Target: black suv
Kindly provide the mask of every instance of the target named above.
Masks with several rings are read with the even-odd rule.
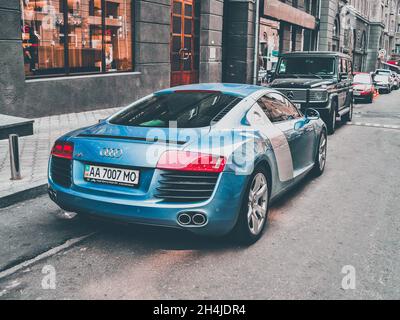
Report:
[[[294,52],[281,55],[272,82],[270,86],[284,94],[299,108],[304,112],[308,108],[313,108],[319,111],[323,120],[327,126],[329,135],[334,133],[338,117],[343,121],[351,121],[353,112],[353,89],[352,85],[353,75],[351,58],[347,55],[341,53],[331,52]]]

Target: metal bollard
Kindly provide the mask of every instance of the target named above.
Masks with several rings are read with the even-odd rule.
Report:
[[[10,160],[11,176],[11,180],[20,180],[21,178],[20,165],[19,153],[18,136],[17,134],[10,134],[9,137],[9,144]]]

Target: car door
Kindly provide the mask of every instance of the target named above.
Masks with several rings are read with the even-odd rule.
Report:
[[[347,69],[346,60],[342,58],[339,58],[339,67],[338,86],[337,84],[338,92],[338,103],[339,101],[338,109],[340,110],[344,107],[347,97],[347,91],[348,93],[347,84],[347,79],[343,78],[343,75],[347,74]]]
[[[353,98],[353,66],[351,61],[350,60],[346,60],[347,70],[348,77],[346,83],[346,97],[345,106],[347,107],[351,105]]]
[[[305,119],[301,113],[289,100],[279,93],[269,93],[259,98],[258,103],[271,122],[284,134],[288,142],[290,149],[293,163],[294,177],[300,174],[314,163],[314,155],[315,131],[313,125],[304,121]],[[304,125],[300,128],[295,128],[295,124],[303,119]]]

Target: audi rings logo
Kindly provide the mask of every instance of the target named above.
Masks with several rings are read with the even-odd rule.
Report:
[[[104,157],[117,158],[121,157],[123,152],[122,151],[121,149],[113,148],[104,148],[100,150],[100,155]]]
[[[290,91],[287,96],[290,100],[293,100],[294,96],[294,95],[293,91]]]

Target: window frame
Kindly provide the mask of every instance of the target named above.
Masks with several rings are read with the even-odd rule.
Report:
[[[282,94],[278,92],[270,92],[265,94],[264,94],[259,98],[257,99],[257,103],[264,113],[266,117],[267,117],[272,124],[282,123],[290,121],[298,120],[304,117],[303,113],[288,99]],[[274,94],[275,94],[281,97],[284,101],[285,102],[292,106],[293,109],[297,111],[298,117],[292,119],[280,120],[279,121],[275,120],[275,121],[268,116],[269,115],[265,113],[264,109],[260,104],[260,100],[265,97],[273,95]]]
[[[55,78],[65,77],[66,78],[71,77],[93,75],[102,75],[119,74],[130,73],[135,72],[136,68],[135,59],[135,47],[136,11],[135,9],[136,5],[136,0],[131,0],[131,58],[132,68],[129,70],[105,71],[105,55],[104,38],[106,29],[105,18],[106,20],[105,12],[106,14],[105,5],[106,0],[101,0],[102,10],[102,17],[101,15],[102,23],[102,71],[86,72],[77,72],[71,73],[69,69],[69,52],[68,48],[69,42],[69,36],[65,37],[64,35],[64,68],[65,72],[61,73],[48,74],[34,75],[26,75],[24,70],[25,79],[28,80],[38,79]],[[68,4],[68,0],[61,0],[62,5],[64,10],[63,15],[64,22],[67,21],[62,29],[65,34],[69,35],[68,12],[69,7]],[[22,39],[22,30],[21,32],[21,41]],[[23,26],[21,25],[21,31]]]

